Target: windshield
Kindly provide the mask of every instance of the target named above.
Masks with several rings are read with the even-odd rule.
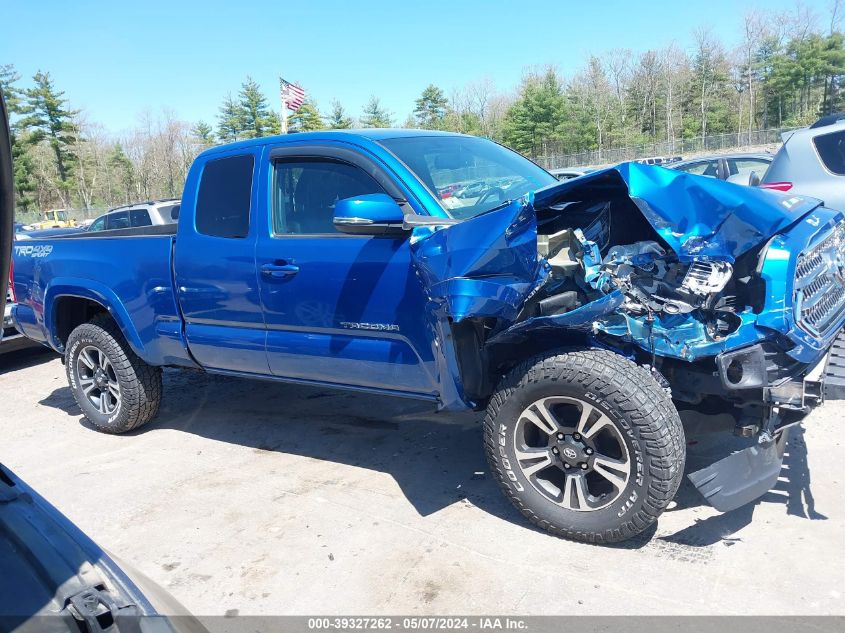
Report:
[[[403,161],[428,188],[434,193],[451,217],[459,219],[471,218],[519,197],[526,193],[557,182],[553,176],[521,155],[484,138],[453,136],[417,136],[380,140],[381,144]]]

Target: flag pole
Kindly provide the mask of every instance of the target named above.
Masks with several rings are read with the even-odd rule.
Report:
[[[281,109],[280,118],[281,134],[287,134],[288,132],[287,91],[284,89],[281,77],[279,78],[280,88]]]

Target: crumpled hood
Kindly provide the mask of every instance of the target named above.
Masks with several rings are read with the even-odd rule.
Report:
[[[682,262],[702,257],[732,262],[746,251],[763,243],[821,205],[821,201],[800,196],[789,196],[758,188],[744,186],[664,168],[624,162],[620,165],[547,187],[535,193],[534,205],[540,217],[561,213],[551,207],[570,202],[594,199],[630,200]]]
[[[820,205],[818,200],[776,193],[653,166],[626,163],[618,166],[550,186],[516,200],[500,208],[448,227],[414,229],[411,247],[415,262],[432,300],[443,305],[448,316],[457,321],[469,316],[495,317],[512,322],[530,295],[542,284],[549,272],[548,264],[537,253],[537,221],[565,213],[558,205],[585,200],[615,200],[630,204],[632,213],[640,211],[682,262],[704,257],[733,262],[739,255],[769,239]]]

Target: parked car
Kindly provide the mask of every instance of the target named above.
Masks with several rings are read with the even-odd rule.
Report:
[[[559,180],[564,181],[572,179],[596,171],[594,168],[558,168],[550,170],[550,173]]]
[[[797,130],[788,135],[762,179],[761,186],[765,188],[802,195],[812,196],[823,200],[826,206],[845,211],[845,111],[822,118],[808,128]]]
[[[116,208],[97,218],[91,223],[87,230],[91,232],[151,226],[160,226],[175,223],[179,218],[180,199],[168,199],[143,202]]]
[[[680,161],[682,157],[678,156],[665,157],[661,156],[652,157],[637,159],[633,161],[640,164],[666,166]]]
[[[743,185],[756,184],[769,167],[773,159],[773,155],[765,153],[744,153],[707,156],[684,160],[668,165],[668,168],[692,174],[716,178]],[[756,173],[756,178],[752,175]]]
[[[616,542],[633,536],[652,524],[675,496],[684,471],[686,446],[679,408],[734,416],[737,432],[756,439],[753,445],[690,475],[697,488],[717,510],[731,510],[764,494],[778,479],[789,429],[825,398],[842,397],[841,356],[829,354],[845,324],[845,300],[837,273],[845,263],[845,213],[824,208],[817,200],[783,196],[632,162],[563,182],[516,153],[485,139],[429,130],[330,131],[261,138],[207,149],[194,161],[187,178],[179,224],[35,240],[14,246],[15,323],[25,334],[63,354],[71,392],[86,418],[103,433],[124,433],[151,421],[160,409],[163,366],[201,369],[211,373],[345,388],[430,401],[443,410],[486,409],[484,443],[492,472],[505,494],[532,523],[555,534],[589,542]],[[493,184],[470,198],[439,198],[436,192],[469,178],[479,182],[508,178],[508,191]]]

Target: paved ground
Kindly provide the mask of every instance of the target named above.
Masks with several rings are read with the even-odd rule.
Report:
[[[520,614],[843,614],[845,510],[843,484],[842,407],[831,403],[815,413],[790,443],[783,477],[776,490],[754,505],[723,515],[701,505],[697,492],[684,485],[677,508],[664,514],[655,530],[625,547],[602,548],[566,542],[531,529],[504,499],[486,472],[478,415],[445,416],[434,414],[429,406],[407,401],[171,371],[165,375],[165,406],[156,422],[130,436],[107,436],[91,430],[81,421],[57,357],[40,352],[0,357],[0,459],[97,540],[168,589],[194,613],[289,614],[509,613]],[[691,436],[690,461],[693,467],[705,465],[714,453],[714,434]]]

